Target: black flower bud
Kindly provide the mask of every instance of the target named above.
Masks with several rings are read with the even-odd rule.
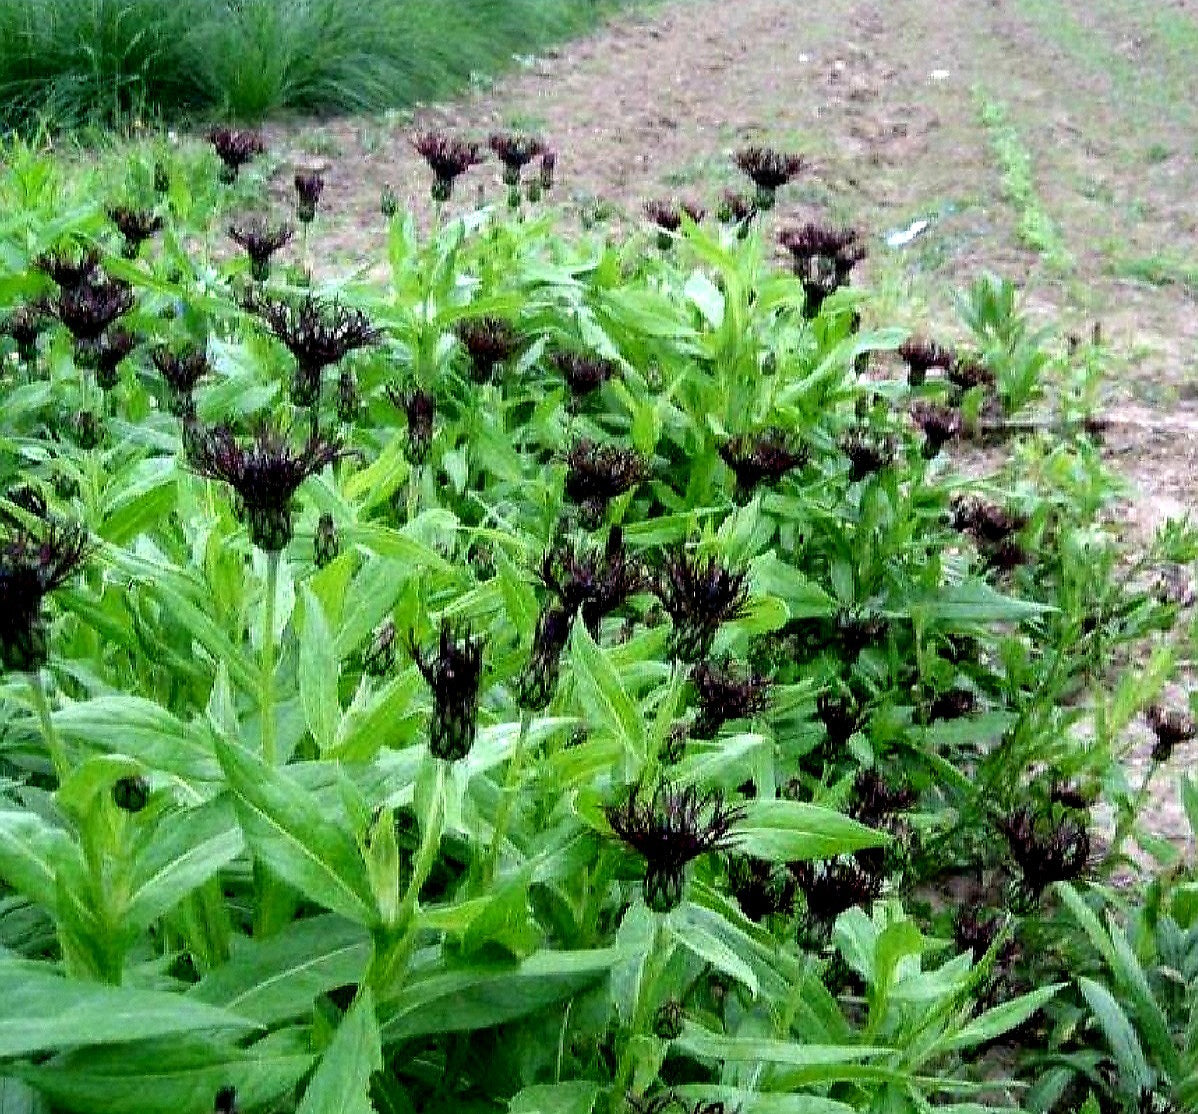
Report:
[[[682,1035],[685,1019],[685,1012],[681,1002],[675,998],[671,998],[659,1006],[655,1014],[653,1026],[655,1035],[660,1039],[670,1041],[676,1040]]]
[[[561,657],[568,644],[574,613],[557,604],[551,604],[543,609],[539,615],[529,662],[521,676],[518,686],[518,700],[522,708],[531,711],[542,711],[552,699],[559,678]]]
[[[1177,747],[1193,740],[1198,734],[1198,729],[1193,716],[1184,710],[1168,709],[1159,704],[1154,704],[1147,709],[1145,714],[1148,724],[1155,736],[1155,743],[1152,750],[1152,761],[1160,763],[1167,762]]]
[[[309,224],[314,221],[318,204],[324,189],[324,181],[321,175],[315,172],[298,172],[293,179],[296,193],[296,217],[301,223]]]
[[[115,805],[121,810],[128,813],[135,814],[143,810],[148,802],[150,790],[149,782],[143,777],[128,776],[118,779],[112,787],[112,795]]]
[[[433,693],[434,707],[429,744],[431,754],[438,759],[447,762],[459,761],[468,755],[475,743],[482,673],[483,639],[456,632],[447,619],[441,625],[437,657],[426,657],[418,647],[412,646],[413,656],[420,671]]]
[[[399,200],[397,195],[391,186],[385,185],[382,190],[380,196],[379,209],[384,218],[389,219],[393,218],[397,213],[399,208]]]
[[[314,539],[314,562],[317,568],[323,568],[336,559],[340,552],[340,543],[333,516],[330,512],[323,512],[320,517]]]
[[[351,369],[345,368],[340,373],[338,381],[337,406],[338,420],[344,424],[351,424],[357,419],[360,409],[360,395],[357,377]]]
[[[77,445],[84,451],[92,451],[101,443],[104,433],[104,427],[101,417],[93,411],[83,410],[76,413],[72,420],[74,436]]]

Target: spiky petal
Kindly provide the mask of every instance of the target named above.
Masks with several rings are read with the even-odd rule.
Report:
[[[654,591],[673,623],[672,651],[675,657],[685,661],[695,661],[707,655],[721,624],[739,619],[746,611],[749,595],[749,579],[747,570],[731,570],[714,557],[703,558],[681,547],[666,553],[654,578]]]
[[[428,657],[416,646],[412,647],[413,657],[423,677],[433,692],[434,709],[430,730],[430,751],[434,757],[447,762],[460,761],[468,755],[476,739],[484,644],[483,639],[455,629],[448,619],[441,623],[437,656]]]

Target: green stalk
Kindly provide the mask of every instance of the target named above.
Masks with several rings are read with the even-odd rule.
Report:
[[[1123,846],[1130,834],[1146,802],[1152,784],[1163,763],[1153,759],[1151,764],[1129,808],[1118,821],[1111,845],[1106,857],[1107,868],[1113,867],[1121,854]]]
[[[495,821],[492,841],[484,874],[484,885],[488,887],[496,874],[503,844],[510,824],[512,808],[522,779],[532,716],[531,712],[526,710],[521,713],[520,729],[515,749],[508,768]]]
[[[615,1081],[609,1094],[609,1109],[612,1114],[620,1114],[625,1108],[627,1094],[634,1080],[636,1061],[634,1051],[639,1040],[650,1034],[657,1005],[657,985],[668,963],[672,950],[667,944],[668,931],[664,914],[656,914],[657,925],[652,945],[644,970],[629,1032],[621,1048]]]
[[[27,673],[28,682],[34,708],[38,718],[42,734],[57,778],[60,785],[65,781],[70,772],[70,766],[65,749],[53,723],[40,670]]]
[[[274,676],[276,664],[276,650],[274,634],[277,588],[280,555],[278,551],[266,553],[267,565],[261,652],[259,702],[260,732],[263,758],[270,766],[278,763],[274,706]]]

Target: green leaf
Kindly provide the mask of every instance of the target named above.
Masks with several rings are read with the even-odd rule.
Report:
[[[281,770],[273,768],[243,748],[222,739],[216,743],[217,754],[235,798],[238,816],[249,848],[266,866],[312,901],[366,926],[377,921],[377,912],[364,860],[352,835],[322,809],[319,800]]]
[[[675,1092],[692,1107],[698,1103],[722,1102],[725,1109],[738,1111],[742,1114],[854,1114],[855,1107],[830,1099],[814,1095],[754,1092],[745,1089],[708,1085],[685,1085],[675,1088]]]
[[[422,719],[420,696],[424,685],[414,665],[388,681],[381,690],[371,696],[368,703],[354,703],[341,719],[334,746],[327,757],[347,762],[362,762],[371,760],[382,750],[403,748],[414,742],[414,734]]]
[[[294,1089],[313,1061],[299,1032],[276,1033],[248,1049],[201,1037],[169,1038],[76,1051],[37,1067],[21,1066],[15,1072],[52,1100],[58,1109],[90,1114],[181,1114],[212,1110],[214,1097],[222,1087],[234,1086],[240,1109],[269,1109]]]
[[[298,920],[277,934],[260,941],[243,942],[229,961],[209,973],[188,993],[191,998],[228,1009],[268,1027],[309,1013],[317,996],[335,988],[360,982],[370,959],[370,937],[360,925],[330,914]]]
[[[300,639],[298,676],[300,699],[307,727],[322,754],[330,750],[341,716],[338,695],[338,684],[340,667],[333,636],[320,603],[307,585],[301,589],[304,608],[304,622]]]
[[[1065,983],[1055,983],[1018,997],[986,1011],[966,1024],[961,1030],[951,1037],[944,1047],[954,1051],[970,1048],[997,1038],[1020,1025],[1055,997]]]
[[[783,862],[827,858],[885,844],[889,841],[885,834],[868,828],[835,811],[810,804],[785,800],[758,799],[748,802],[746,818],[735,826],[734,832],[739,852],[770,861]]]
[[[190,781],[218,781],[221,772],[213,757],[210,733],[205,723],[186,724],[156,703],[133,696],[113,695],[67,704],[53,713],[54,725],[63,737],[134,758],[150,769],[162,771]]]
[[[805,576],[800,570],[778,558],[773,552],[755,558],[751,564],[751,572],[754,595],[778,597],[785,603],[790,619],[825,617],[833,612],[835,605],[831,597],[821,588]]]
[[[0,881],[51,913],[55,909],[57,864],[65,857],[75,855],[75,848],[66,832],[51,826],[34,813],[11,810],[0,811]]]
[[[681,1037],[675,1043],[675,1047],[696,1057],[722,1062],[741,1062],[779,1064],[794,1067],[822,1066],[853,1063],[891,1053],[892,1049],[870,1046],[801,1044],[791,1041],[754,1037],[731,1037],[713,1032],[688,1021]],[[827,1081],[827,1075],[821,1073],[820,1081]]]
[[[243,848],[243,839],[230,801],[222,796],[197,807],[167,816],[159,825],[150,844],[135,859],[127,915],[131,923],[143,929],[174,907],[179,901],[239,855]]]
[[[1133,1093],[1151,1089],[1154,1083],[1154,1074],[1147,1064],[1143,1050],[1131,1022],[1110,992],[1100,984],[1084,976],[1079,981],[1080,988],[1106,1039],[1123,1079]]]
[[[622,742],[628,755],[639,764],[645,760],[645,726],[641,711],[626,690],[609,658],[596,644],[582,622],[574,623],[571,644],[571,657],[580,700],[594,726],[606,728]]]
[[[1048,606],[1003,595],[983,580],[971,580],[961,584],[943,586],[923,598],[908,601],[906,608],[913,619],[922,622],[934,621],[952,623],[1013,623],[1039,616],[1056,609]]]
[[[503,965],[476,964],[460,969],[439,969],[415,974],[394,999],[380,1006],[385,1043],[439,1033],[468,1031],[492,1027],[536,1012],[553,1003],[566,999],[606,977],[619,955],[614,949],[583,951],[541,951],[519,964]]]
[[[509,1104],[509,1114],[591,1114],[600,1092],[599,1084],[583,1080],[527,1087],[512,1098]]]
[[[32,969],[31,965],[0,960],[0,984],[5,989],[0,998],[0,1060],[79,1046],[99,1045],[209,1030],[231,1029],[245,1032],[256,1028],[254,1022],[225,1010],[165,992],[114,987],[63,978],[48,971]]]
[[[370,1076],[383,1068],[381,1041],[370,988],[363,988],[340,1024],[331,1043],[305,1092],[297,1114],[372,1114],[369,1092]]]
[[[684,903],[669,914],[669,924],[678,943],[698,957],[747,987],[754,996],[758,993],[758,979],[751,966],[707,926],[707,918],[713,915],[709,910],[697,910],[688,903]]]

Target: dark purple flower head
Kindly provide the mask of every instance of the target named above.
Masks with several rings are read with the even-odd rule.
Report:
[[[52,320],[53,311],[49,303],[43,299],[35,299],[14,308],[0,325],[0,335],[6,335],[12,338],[21,360],[30,365],[36,360],[38,340]]]
[[[416,664],[433,693],[434,711],[430,729],[430,751],[434,757],[447,762],[459,761],[468,755],[476,739],[480,688],[482,676],[484,639],[471,636],[468,631],[457,631],[447,619],[440,626],[438,652],[435,657],[428,657],[414,644],[411,649]]]
[[[854,782],[849,814],[854,819],[867,826],[878,827],[897,814],[912,809],[918,798],[917,793],[907,785],[895,785],[885,779],[877,770],[869,769],[860,772]]]
[[[438,132],[428,132],[415,136],[413,143],[415,150],[425,159],[434,175],[432,191],[433,199],[439,202],[447,201],[451,197],[455,180],[472,166],[482,161],[480,144],[466,141]]]
[[[975,354],[956,354],[947,370],[947,379],[962,391],[980,387],[987,388],[993,387],[996,381],[995,374],[987,366],[982,358]]]
[[[696,694],[698,713],[691,729],[692,737],[699,739],[713,739],[725,723],[753,718],[769,706],[769,694],[772,684],[769,678],[753,673],[743,675],[733,670],[729,663],[719,665],[709,662],[702,662],[691,671],[691,679]]]
[[[456,326],[456,333],[470,359],[473,379],[479,383],[489,382],[493,377],[497,368],[508,361],[518,350],[521,344],[521,337],[512,325],[504,319],[490,316],[461,319]]]
[[[851,430],[841,439],[840,448],[850,461],[849,481],[853,483],[859,482],[891,465],[894,461],[896,449],[893,437],[872,434],[865,430]]]
[[[976,712],[978,705],[977,696],[971,690],[957,687],[948,689],[935,695],[928,703],[926,711],[926,720],[928,724],[940,721],[952,721],[970,716]]]
[[[854,268],[865,256],[865,248],[859,233],[853,229],[810,222],[799,227],[784,229],[779,235],[780,244],[791,254],[793,271],[802,283],[808,305],[808,316],[816,317],[827,297],[848,283]]]
[[[593,527],[601,521],[610,501],[632,490],[648,475],[648,464],[645,458],[635,450],[612,445],[601,445],[583,437],[571,447],[566,456],[567,472],[565,487],[566,497],[581,508],[585,522]]]
[[[1026,527],[1028,521],[1026,516],[974,496],[958,495],[952,500],[952,523],[954,528],[969,535],[980,543],[994,543],[1001,542]]]
[[[735,157],[736,165],[757,187],[759,201],[764,209],[771,206],[777,189],[787,184],[800,173],[804,166],[804,161],[801,156],[779,152],[770,148],[752,146],[738,151]]]
[[[245,251],[251,261],[251,275],[257,282],[264,282],[269,278],[272,257],[293,238],[293,229],[287,223],[271,224],[259,216],[238,224],[230,225],[228,231],[229,237]]]
[[[755,435],[743,434],[726,441],[719,449],[721,457],[736,476],[738,490],[742,495],[749,493],[762,484],[775,485],[789,472],[805,463],[809,455],[805,446],[795,445],[790,437],[781,429],[774,427]]]
[[[758,214],[760,207],[757,198],[732,190],[726,190],[722,193],[716,216],[723,224],[739,225],[742,235],[747,234],[749,225]]]
[[[907,339],[898,349],[898,353],[908,367],[908,381],[913,386],[919,386],[925,382],[928,371],[934,368],[946,371],[952,366],[955,358],[953,350],[942,346],[928,337],[916,335]]]
[[[654,578],[654,591],[673,623],[672,652],[680,660],[695,661],[707,656],[721,624],[736,620],[746,613],[749,595],[749,575],[747,570],[731,570],[714,557],[704,558],[679,546],[665,554]]]
[[[264,152],[266,148],[261,135],[253,131],[219,127],[211,130],[207,136],[222,164],[222,180],[230,184],[236,180],[242,167]]]
[[[0,665],[7,669],[20,672],[35,672],[44,665],[47,657],[47,631],[43,610],[45,597],[65,584],[79,570],[90,550],[87,532],[83,527],[46,519],[34,529],[19,527],[0,543]]]
[[[649,221],[665,232],[672,233],[677,232],[681,227],[684,215],[696,224],[701,223],[705,215],[704,209],[690,200],[676,201],[652,200],[645,203],[644,208],[645,213]]]
[[[680,788],[663,782],[649,798],[644,797],[639,787],[633,790],[624,804],[605,808],[605,814],[613,833],[645,860],[644,892],[646,904],[656,912],[668,912],[680,903],[683,895],[686,869],[689,863],[707,853],[729,849],[734,843],[733,826],[745,817],[745,809],[728,805],[719,791],[702,794],[696,787]]]
[[[195,471],[202,476],[227,483],[236,492],[238,515],[248,527],[252,543],[267,552],[276,552],[286,547],[293,535],[293,499],[302,482],[346,454],[339,440],[313,435],[301,449],[294,449],[285,434],[263,428],[249,443],[243,443],[226,427],[198,431],[193,441],[190,463]]]
[[[596,636],[600,623],[646,585],[645,571],[640,561],[628,554],[623,544],[622,531],[613,528],[603,553],[592,550],[581,551],[567,544],[560,545],[544,555],[538,579],[556,596],[560,606],[572,614],[580,611],[587,629]]]
[[[1156,741],[1152,751],[1152,759],[1156,762],[1167,762],[1177,747],[1193,740],[1198,734],[1198,727],[1193,716],[1187,711],[1178,709],[1169,709],[1160,704],[1153,704],[1145,711],[1145,717],[1155,736]]]
[[[568,644],[575,613],[555,601],[545,606],[539,614],[529,661],[518,682],[517,693],[521,707],[530,711],[541,711],[548,705],[553,696],[559,678],[561,657]]]
[[[789,869],[798,888],[805,897],[807,918],[814,929],[826,931],[842,913],[853,907],[870,905],[881,893],[884,881],[883,875],[868,869],[852,856],[843,856],[823,861],[804,861],[789,864]]]
[[[826,750],[834,754],[843,749],[851,738],[861,726],[864,718],[857,702],[850,694],[826,691],[819,694],[816,701],[817,717],[825,728],[826,736]]]
[[[734,856],[728,863],[728,885],[745,916],[757,924],[771,916],[788,915],[793,911],[796,887],[793,875],[768,861],[748,856]]]
[[[546,151],[545,143],[540,138],[520,133],[508,132],[492,134],[488,140],[488,146],[504,166],[504,182],[510,187],[519,185],[522,172],[525,166]]]
[[[163,218],[151,210],[144,210],[123,206],[109,209],[109,217],[123,237],[124,243],[124,255],[130,259],[136,258],[143,244],[163,228],[164,224]]]
[[[945,444],[958,438],[962,431],[962,422],[960,413],[953,408],[927,401],[919,401],[912,406],[910,412],[913,422],[924,434],[923,456],[927,459],[932,459],[937,456]]]
[[[151,360],[167,386],[167,407],[175,417],[185,418],[194,414],[193,392],[199,381],[212,371],[206,353],[203,349],[189,348],[176,352],[165,346],[160,346],[151,353]]]
[[[1089,864],[1091,841],[1084,816],[1073,810],[1051,809],[1040,811],[1033,805],[1023,805],[998,822],[999,829],[1006,839],[1013,860],[1019,872],[1023,899],[1033,904],[1053,882],[1076,880],[1084,874]]]
[[[558,157],[557,152],[548,148],[541,154],[539,168],[539,185],[542,191],[553,190],[555,182],[555,175]]]
[[[619,365],[608,359],[588,353],[570,352],[558,352],[551,355],[551,362],[564,378],[574,396],[582,396],[595,392],[605,381],[619,376]]]
[[[286,346],[296,360],[297,368],[292,385],[292,398],[297,406],[312,407],[319,401],[323,371],[354,351],[376,344],[382,336],[363,312],[336,303],[326,303],[310,294],[297,303],[252,292],[246,299],[246,308],[260,317],[278,340]]]
[[[113,389],[119,380],[117,374],[120,363],[132,353],[137,343],[137,337],[125,328],[115,327],[106,331],[95,344],[93,353],[97,384],[105,391]]]
[[[387,395],[393,405],[404,412],[407,420],[407,455],[410,463],[421,464],[425,462],[432,443],[436,410],[436,399],[432,393],[418,388],[401,391],[394,387],[387,387]]]
[[[92,247],[84,247],[78,253],[67,249],[60,249],[40,255],[35,261],[35,267],[46,275],[63,290],[73,289],[94,278],[99,270],[101,259],[99,251]]]
[[[324,178],[318,173],[313,171],[297,172],[294,177],[297,206],[296,211],[297,219],[304,224],[311,223],[315,218],[317,208],[325,186]]]
[[[62,288],[54,304],[54,311],[61,322],[71,333],[78,345],[93,345],[114,322],[132,309],[135,301],[132,290],[128,284],[120,280],[93,275],[78,285]]]

